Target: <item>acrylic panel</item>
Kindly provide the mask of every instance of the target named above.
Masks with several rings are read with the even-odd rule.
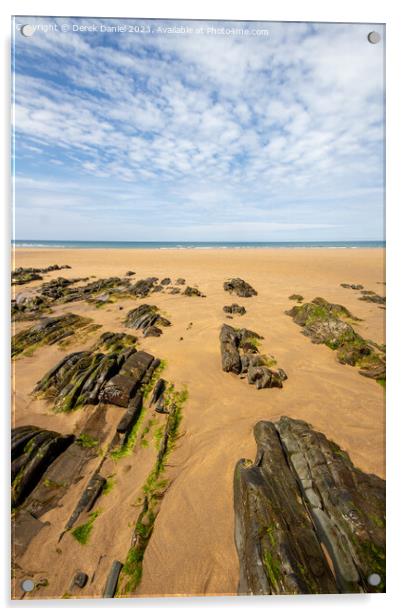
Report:
[[[128,598],[161,596],[380,593],[385,592],[385,242],[384,231],[385,25],[357,23],[251,22],[18,16],[12,20],[13,220],[11,289],[13,390],[11,452],[12,595],[13,599]]]

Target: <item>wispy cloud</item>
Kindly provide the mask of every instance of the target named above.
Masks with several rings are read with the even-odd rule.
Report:
[[[107,35],[51,32],[16,38],[16,85],[15,96],[17,237],[75,239],[78,221],[91,220],[85,231],[88,239],[143,239],[144,228],[149,239],[185,239],[184,232],[192,239],[240,239],[245,232],[252,239],[378,238],[382,236],[383,179],[383,54],[381,45],[369,45],[365,25],[269,24],[270,37],[117,34]],[[28,188],[31,180],[37,183],[36,188]],[[49,224],[43,226],[44,210]]]

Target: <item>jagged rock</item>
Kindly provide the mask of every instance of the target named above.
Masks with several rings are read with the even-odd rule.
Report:
[[[288,299],[293,301],[302,302],[304,298],[302,295],[298,294],[293,294],[289,296]]]
[[[386,298],[385,296],[381,296],[372,291],[362,291],[362,296],[358,298],[361,301],[363,301],[384,305],[386,304]]]
[[[156,404],[159,399],[163,394],[164,393],[166,388],[166,384],[167,384],[165,380],[161,378],[157,382],[153,390],[151,399],[150,403],[151,405]]]
[[[223,325],[220,334],[222,368],[224,372],[233,372],[236,374],[240,374],[242,368],[239,350],[238,351],[239,341],[238,334],[236,330],[228,325]]]
[[[161,285],[165,286],[170,285],[172,281],[171,280],[169,277],[165,277],[167,278],[162,279],[160,283]]]
[[[121,374],[124,374],[133,378],[136,380],[138,386],[140,382],[144,380],[147,371],[152,365],[155,360],[153,356],[143,351],[139,351],[132,354],[123,365],[121,370]]]
[[[113,563],[109,573],[103,594],[103,598],[113,598],[115,594],[120,573],[123,567],[123,564],[116,560]]]
[[[127,376],[121,374],[117,374],[110,379],[103,388],[100,394],[99,398],[101,402],[113,404],[123,407],[128,407],[129,402],[135,390],[137,384],[136,380]]]
[[[311,338],[313,343],[326,345],[333,350],[337,350],[337,358],[340,363],[359,367],[365,372],[365,376],[372,374],[380,374],[381,376],[371,378],[385,379],[385,356],[382,351],[378,352],[379,347],[371,342],[364,339],[355,331],[351,324],[342,319],[352,319],[356,320],[346,308],[340,305],[332,304],[321,298],[316,298],[310,303],[306,303],[301,306],[295,306],[285,313],[292,317],[295,322],[303,327],[302,333]]]
[[[142,409],[143,403],[143,397],[141,392],[138,392],[130,401],[126,412],[120,421],[117,427],[117,432],[125,434],[130,432],[133,427],[136,423]]]
[[[153,286],[152,291],[152,293],[163,292],[164,292],[164,287],[160,284]]]
[[[101,393],[112,377],[118,374],[121,368],[129,362],[131,355],[135,353],[135,346],[136,338],[127,334],[105,332],[91,350],[72,353],[66,356],[37,383],[34,393],[45,397],[53,401],[55,411],[68,412],[79,406],[86,404],[97,404],[102,397]],[[112,382],[105,397],[110,402],[114,392],[118,400],[118,389],[113,389],[114,383]],[[128,385],[121,382],[116,384],[121,387],[121,401],[124,397],[123,388],[129,389]]]
[[[74,435],[70,435],[64,436],[56,432],[41,429],[34,426],[24,426],[12,430],[12,506],[16,507],[20,505],[32,491],[40,480],[43,474],[50,465],[75,439]]]
[[[85,587],[88,581],[88,576],[85,572],[79,571],[77,571],[74,576],[71,585],[71,590],[73,590],[75,586],[76,586],[81,589]]]
[[[12,337],[12,341],[11,345],[12,351],[12,357],[24,352],[32,352],[36,346],[46,344],[52,345],[61,341],[77,333],[77,330],[83,331],[88,330],[88,326],[93,323],[92,319],[82,317],[71,313],[60,316],[42,318],[39,322],[28,329],[23,330]]]
[[[106,483],[106,479],[96,472],[92,476],[82,494],[77,505],[65,526],[65,530],[70,530],[75,524],[82,513],[91,511],[96,501],[99,497]]]
[[[248,383],[256,385],[256,389],[271,388],[275,387],[282,388],[283,386],[283,382],[287,377],[286,373],[282,370],[274,371],[270,368],[266,366],[257,366],[253,367],[249,367],[247,374],[248,378]]]
[[[276,363],[274,359],[258,353],[257,341],[263,338],[255,332],[245,329],[236,329],[231,326],[224,324],[221,329],[220,336],[222,368],[225,372],[232,372],[243,377],[247,376],[249,384],[255,384],[257,389],[276,387],[282,387],[282,383],[287,377],[285,372],[281,369],[273,370],[271,366]]]
[[[22,292],[17,294],[15,298],[11,300],[11,315],[13,321],[34,320],[42,316],[44,312],[49,312],[48,303],[45,298],[37,294],[30,294]]]
[[[257,295],[257,293],[253,287],[250,284],[239,278],[234,278],[229,280],[224,283],[224,290],[231,293],[235,293],[241,297],[251,297]]]
[[[205,297],[205,295],[200,292],[196,287],[187,286],[184,292],[184,295],[189,296]]]
[[[234,483],[235,539],[240,562],[239,593],[258,594],[289,594],[359,592],[384,592],[385,583],[385,482],[376,476],[366,474],[354,467],[347,454],[322,434],[314,431],[305,422],[282,417],[279,422],[259,422],[254,429],[257,446],[256,462],[240,460],[236,466]],[[377,587],[370,586],[368,580],[371,573],[380,574],[381,582]],[[331,569],[326,559],[331,560]]]
[[[41,295],[51,299],[55,300],[59,299],[65,295],[67,288],[76,283],[81,281],[88,280],[88,278],[67,279],[63,277],[60,277],[44,283],[39,287],[39,291]]]
[[[130,294],[140,298],[143,298],[149,295],[153,289],[155,285],[155,279],[145,279],[138,281],[133,285],[128,288]]]
[[[361,290],[364,288],[363,285],[359,284],[355,284],[341,283],[340,286],[344,288],[349,288],[355,290]]]
[[[186,280],[183,278],[177,278],[177,280],[175,282],[176,285],[184,285],[186,284]]]
[[[63,269],[72,269],[67,265],[62,266],[56,265],[52,265],[45,268],[25,268],[21,267],[17,268],[12,272],[11,277],[12,281],[11,282],[12,285],[18,285],[25,284],[34,280],[41,280],[44,278],[40,274]]]
[[[227,305],[222,308],[225,313],[234,314],[244,315],[246,312],[246,308],[237,304],[233,304],[231,305]]]
[[[133,328],[140,329],[143,331],[145,336],[159,336],[162,334],[162,330],[156,326],[160,325],[164,327],[172,325],[170,321],[160,315],[159,310],[156,306],[146,304],[142,304],[128,313],[125,322],[125,326]]]

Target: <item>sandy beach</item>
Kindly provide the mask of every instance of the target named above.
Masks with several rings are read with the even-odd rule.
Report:
[[[19,248],[15,250],[13,267],[45,267],[53,263],[70,265],[72,269],[44,274],[45,281],[60,277],[124,277],[128,269],[135,272],[134,280],[149,277],[185,278],[187,284],[198,287],[206,297],[190,297],[157,292],[145,300],[127,297],[99,308],[84,301],[55,306],[53,315],[70,312],[91,318],[103,327],[82,342],[77,341],[68,352],[89,348],[103,331],[124,332],[138,335],[140,348],[168,362],[163,377],[188,391],[177,445],[170,454],[167,470],[170,482],[144,556],[142,579],[134,595],[167,595],[236,594],[240,570],[234,542],[233,471],[239,458],[255,458],[254,425],[260,420],[277,420],[283,415],[309,422],[348,453],[356,467],[385,478],[385,390],[374,380],[362,377],[356,368],[338,363],[331,348],[312,343],[285,312],[295,304],[288,296],[300,293],[307,302],[318,296],[347,307],[360,320],[354,327],[360,335],[379,344],[385,343],[385,311],[375,304],[359,300],[359,292],[339,286],[343,283],[358,283],[378,294],[385,294],[384,249],[196,249],[176,250],[104,249],[37,249]],[[94,576],[79,596],[100,596],[112,560],[125,560],[138,510],[135,503],[156,456],[151,433],[160,425],[161,417],[156,419],[145,447],[138,443],[130,456],[117,461],[109,460],[106,466],[115,483],[112,492],[99,498],[100,519],[95,522],[89,545],[82,546],[68,533],[59,544],[58,537],[98,461],[91,459],[84,474],[69,491],[58,508],[50,510],[42,520],[50,523],[34,538],[19,562],[22,571],[31,572],[35,579],[46,578],[49,586],[36,589],[35,598],[64,595],[77,566]],[[13,426],[34,425],[61,432],[79,434],[97,408],[88,406],[70,414],[54,413],[49,402],[33,399],[31,393],[37,381],[67,352],[56,346],[42,346],[29,357],[22,356],[13,361]],[[262,335],[261,350],[275,357],[288,376],[283,388],[258,390],[236,376],[222,371],[219,344],[219,331],[223,322],[238,327],[246,327]],[[128,311],[144,302],[155,304],[172,323],[159,338],[146,338],[122,324]],[[101,448],[106,450],[123,410],[109,405],[102,416]],[[231,297],[223,288],[224,281],[235,276],[245,279],[259,292],[252,298]],[[245,307],[247,312],[228,321],[222,307],[235,301]],[[15,293],[40,286],[40,281],[13,288]],[[13,322],[13,334],[29,327],[32,323]]]

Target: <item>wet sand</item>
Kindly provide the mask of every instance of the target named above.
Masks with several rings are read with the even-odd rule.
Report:
[[[308,301],[317,296],[344,305],[361,320],[354,328],[366,338],[383,343],[385,312],[376,305],[358,300],[361,293],[340,287],[340,283],[359,283],[379,294],[385,294],[383,249],[222,249],[150,250],[116,249],[16,249],[14,267],[44,267],[54,263],[70,265],[72,269],[44,274],[44,281],[57,277],[124,276],[128,269],[136,271],[135,280],[151,276],[176,278],[183,277],[189,285],[197,285],[207,298],[155,293],[145,300],[123,299],[99,309],[82,301],[57,307],[55,313],[72,312],[91,317],[104,328],[70,350],[88,348],[102,331],[132,331],[121,324],[128,310],[142,303],[155,303],[172,322],[160,338],[140,338],[140,347],[168,361],[164,376],[178,387],[186,385],[190,394],[183,411],[182,435],[169,458],[169,477],[173,480],[164,498],[145,556],[142,580],[135,595],[236,594],[238,579],[238,562],[234,544],[233,471],[238,458],[256,456],[252,430],[257,420],[278,418],[282,415],[304,419],[348,451],[355,465],[366,471],[385,477],[385,418],[384,389],[374,381],[360,376],[357,369],[337,363],[334,352],[325,346],[312,344],[284,311],[295,305],[287,297],[297,292]],[[22,560],[24,569],[45,572],[50,586],[38,590],[36,597],[61,596],[67,591],[67,582],[76,568],[96,573],[94,581],[81,596],[100,595],[112,559],[125,560],[137,511],[133,505],[152,464],[152,444],[147,448],[136,446],[131,456],[108,464],[117,484],[109,496],[101,496],[102,524],[95,523],[90,545],[81,547],[70,535],[63,539],[62,553],[56,552],[58,535],[88,479],[88,474],[63,498],[62,507],[45,514],[51,526],[33,540]],[[80,433],[80,427],[94,411],[88,407],[67,415],[54,413],[45,401],[32,400],[30,394],[37,380],[66,353],[56,347],[41,347],[31,356],[15,360],[15,391],[13,425],[33,424],[60,431]],[[233,374],[224,373],[220,366],[219,331],[223,322],[254,330],[263,336],[261,352],[273,355],[289,377],[282,389],[258,390]],[[259,292],[255,298],[238,298],[223,291],[223,282],[230,277],[242,277]],[[123,410],[109,406],[105,419],[103,448],[111,438]],[[234,302],[246,307],[247,314],[228,320],[221,307]],[[15,288],[16,292],[41,285],[39,281]],[[16,332],[32,323],[16,323]]]

